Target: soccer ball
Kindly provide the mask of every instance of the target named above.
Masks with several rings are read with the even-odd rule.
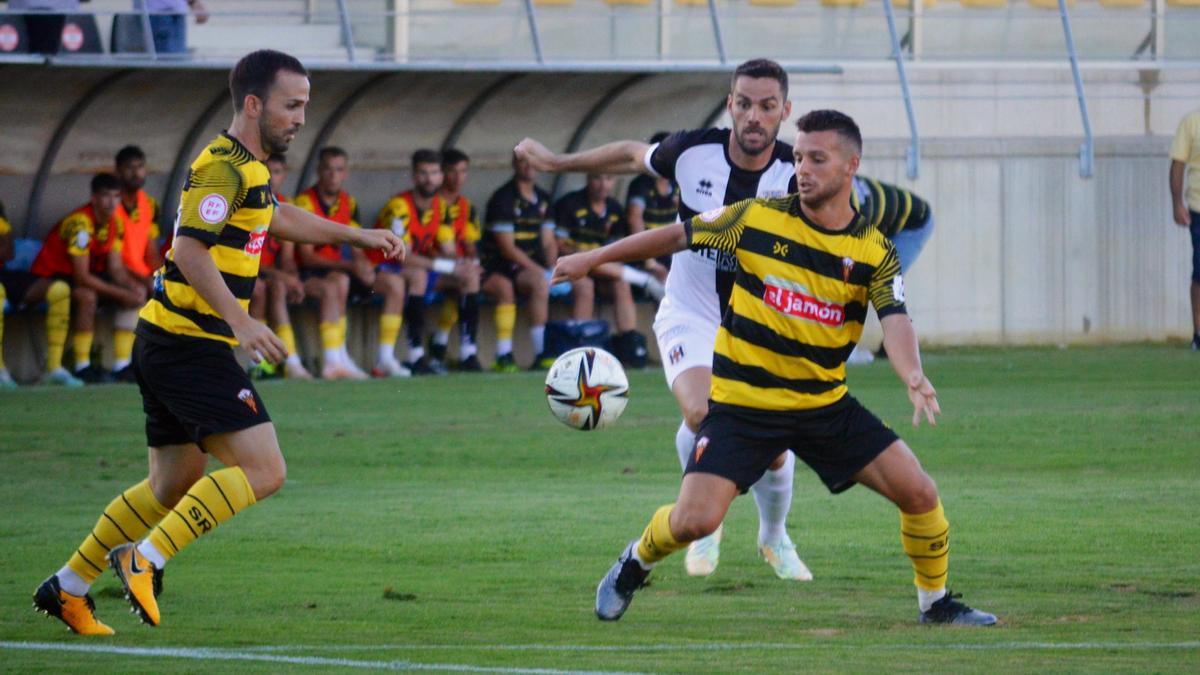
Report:
[[[592,347],[583,347],[570,350],[559,356],[547,373],[545,391],[551,412],[562,423],[579,430],[592,430],[613,424],[623,412],[628,400],[628,380],[619,360],[607,351]]]

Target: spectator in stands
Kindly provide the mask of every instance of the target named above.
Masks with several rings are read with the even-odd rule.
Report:
[[[645,230],[673,224],[677,221],[680,200],[678,187],[668,178],[639,173],[631,182],[627,193],[625,214],[629,233],[634,234]],[[665,256],[659,259],[645,261],[643,268],[659,281],[665,283],[670,264],[670,256]],[[656,145],[669,136],[668,132],[663,131],[655,134],[649,140],[650,145]]]
[[[527,298],[531,340],[535,354],[533,368],[548,368],[554,361],[544,353],[545,324],[548,316],[549,276],[558,257],[550,195],[535,184],[536,172],[530,163],[514,154],[512,162],[514,177],[491,194],[486,209],[486,227],[482,241],[483,291],[496,302],[495,319],[497,337],[496,360],[492,369],[502,372],[513,372],[518,370],[513,358],[513,334],[516,318],[516,297],[518,293]]]
[[[112,381],[113,375],[90,363],[95,316],[100,300],[109,301],[118,306],[114,321],[114,346],[132,341],[138,310],[147,300],[147,288],[132,279],[122,264],[121,250],[124,222],[118,213],[121,185],[117,176],[102,172],[91,180],[91,202],[70,213],[47,236],[31,270],[37,278],[24,295],[24,304],[31,305],[48,302],[46,383],[74,386],[77,380],[92,383]],[[67,319],[71,309],[75,368],[73,376],[61,367],[67,331]],[[116,362],[116,374],[119,379],[129,379],[129,363]]]
[[[623,229],[623,208],[611,195],[614,183],[612,174],[589,174],[584,188],[564,195],[555,204],[555,213],[557,244],[559,252],[564,255],[597,248],[607,242],[615,229]],[[636,312],[629,283],[621,277],[625,266],[618,263],[597,266],[586,276],[572,283],[572,293],[574,297],[573,316],[574,320],[587,320],[595,318],[595,295],[597,282],[604,284],[613,298],[618,339],[623,339],[623,334],[633,330],[636,323]],[[629,272],[636,272],[648,278],[648,273],[628,268]]]
[[[12,12],[36,12],[24,15],[29,41],[30,52],[55,55],[60,49],[66,14],[79,12],[80,0],[9,0],[8,9]]]
[[[158,202],[143,189],[147,172],[145,154],[137,145],[128,145],[118,151],[115,160],[116,175],[121,180],[121,199],[117,213],[125,222],[124,238],[122,244],[122,259],[127,270],[134,279],[151,290],[154,272],[164,264],[157,244],[160,237],[160,211]]]
[[[306,294],[320,301],[320,332],[323,351],[322,377],[326,379],[364,379],[368,376],[353,362],[346,348],[347,323],[346,314],[352,279],[360,288],[371,289],[377,282],[375,267],[359,250],[346,259],[340,246],[303,244],[298,247],[298,257]],[[318,182],[297,195],[293,202],[297,206],[350,227],[359,227],[357,201],[342,188],[348,175],[348,153],[340,147],[328,146],[321,149],[318,156]]]
[[[134,0],[133,5],[135,10],[141,11],[144,3],[146,9],[150,14],[149,20],[156,54],[182,54],[187,52],[187,16],[190,10],[195,16],[196,24],[205,24],[210,16],[203,0]]]
[[[5,314],[9,308],[8,298],[10,285],[15,289],[19,285],[24,286],[21,273],[5,269],[7,262],[13,258],[14,254],[13,234],[11,225],[7,219],[3,203],[0,201],[0,389],[15,389],[17,385],[8,372],[4,361],[3,342]]]
[[[1170,186],[1175,224],[1190,229],[1192,248],[1192,273],[1190,287],[1190,297],[1193,325],[1193,337],[1190,348],[1194,351],[1200,351],[1200,109],[1185,115],[1179,126],[1170,150],[1171,165],[1170,170]],[[1187,187],[1185,192],[1185,173],[1187,180]]]
[[[265,239],[260,257],[260,269],[251,300],[249,314],[258,321],[270,324],[287,349],[288,355],[284,364],[283,375],[289,379],[312,379],[312,375],[304,366],[298,352],[294,330],[291,323],[287,305],[297,305],[305,299],[304,284],[301,280],[295,258],[295,244],[290,241],[281,241],[268,233]],[[270,173],[270,185],[278,203],[285,203],[289,201],[283,193],[283,186],[287,176],[286,160],[282,154],[272,153],[265,162]],[[276,370],[265,358],[256,365],[258,375],[270,376]]]

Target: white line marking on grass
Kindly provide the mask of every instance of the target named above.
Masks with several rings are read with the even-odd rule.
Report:
[[[152,648],[34,642],[18,642],[0,641],[0,649],[122,655],[140,657],[164,657],[211,661],[249,661],[308,666],[330,666],[367,669],[409,671],[442,671],[476,673],[496,673],[530,675],[564,675],[568,673],[585,673],[592,675],[634,675],[629,673],[617,673],[613,671],[569,671],[553,669],[509,667],[489,667],[458,664],[417,663],[405,661],[372,661],[306,656],[288,656],[212,648],[188,648],[180,647]]]
[[[1200,641],[1168,642],[1078,642],[1070,643],[1036,642],[967,643],[930,645],[900,644],[864,644],[831,641],[808,643],[694,643],[631,645],[505,644],[452,645],[448,644],[312,645],[271,645],[242,648],[247,652],[331,651],[436,651],[443,650],[466,651],[563,652],[629,652],[720,651],[761,650],[796,651],[813,649],[900,650],[935,648],[957,650],[1029,650],[1034,651],[1057,650],[1150,650],[1154,649],[1193,650],[1200,649]]]

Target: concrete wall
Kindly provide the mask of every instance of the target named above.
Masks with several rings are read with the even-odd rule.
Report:
[[[924,146],[919,180],[907,180],[904,164],[908,127],[891,68],[862,66],[838,75],[794,75],[791,94],[796,114],[815,107],[839,107],[856,117],[867,138],[863,172],[912,187],[933,203],[939,226],[909,281],[910,303],[922,338],[930,343],[1004,343],[1181,338],[1188,334],[1186,283],[1190,261],[1186,232],[1172,224],[1166,182],[1166,147],[1180,117],[1200,102],[1194,95],[1200,72],[1184,69],[1090,68],[1083,73],[1098,145],[1094,178],[1079,178],[1077,152],[1083,133],[1069,73],[1062,68],[996,69],[918,66],[910,74]],[[348,188],[359,197],[368,222],[390,194],[408,187],[408,156],[415,148],[441,146],[455,121],[467,116],[456,144],[475,158],[468,194],[480,203],[505,178],[511,145],[530,134],[561,150],[577,132],[583,148],[621,138],[644,138],[656,130],[700,126],[724,96],[728,80],[722,73],[658,74],[630,83],[630,74],[524,74],[511,79],[488,100],[471,105],[481,93],[508,73],[394,73],[315,71],[307,126],[289,153],[293,171],[290,189],[298,189],[298,174],[321,132],[350,151],[353,166]],[[218,70],[134,70],[104,85],[119,70],[7,65],[0,72],[0,195],[18,232],[39,238],[70,209],[86,200],[89,175],[110,166],[113,153],[126,142],[140,143],[149,156],[149,190],[173,202],[167,180],[178,156],[188,161],[204,142],[229,123],[231,108],[221,101],[209,119],[200,112],[223,95],[226,74]],[[42,189],[41,220],[29,220],[29,203],[38,169],[55,137],[60,145]],[[82,99],[99,85],[105,88],[64,133],[55,133]],[[588,129],[581,122],[618,87],[625,87]],[[344,116],[336,126],[325,125],[339,108]],[[564,190],[580,184],[580,177],[566,177]],[[201,130],[192,144],[185,138],[194,125]],[[354,92],[362,93],[353,106],[343,105]],[[794,137],[789,123],[780,135]]]

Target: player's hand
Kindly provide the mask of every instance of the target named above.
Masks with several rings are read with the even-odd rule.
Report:
[[[297,304],[303,301],[306,296],[303,283],[297,277],[290,275],[284,275],[285,294],[288,304]]]
[[[138,308],[145,304],[148,298],[148,291],[144,286],[138,285],[124,288],[124,296],[121,300],[122,304],[129,308]]]
[[[922,372],[918,371],[910,375],[907,381],[908,396],[914,407],[912,422],[914,427],[919,427],[923,415],[931,425],[936,426],[935,415],[941,415],[940,406],[936,397],[936,392],[932,384]]]
[[[1176,204],[1174,211],[1174,219],[1177,224],[1183,227],[1188,227],[1191,223],[1191,215],[1187,206],[1180,204]]]
[[[518,159],[522,159],[529,162],[534,169],[540,171],[555,171],[555,154],[541,143],[531,138],[524,138],[514,149],[514,153]]]
[[[591,261],[590,251],[559,257],[550,280],[551,285],[566,281],[571,282],[577,281],[587,275],[594,267]]]
[[[371,228],[358,230],[359,237],[355,244],[358,248],[379,250],[383,252],[386,258],[395,260],[399,262],[403,262],[406,252],[404,240],[389,229]]]
[[[284,362],[288,354],[287,349],[282,340],[277,336],[264,324],[247,317],[245,322],[231,327],[238,342],[248,353],[255,364],[259,363],[264,359],[273,364],[279,364]]]

